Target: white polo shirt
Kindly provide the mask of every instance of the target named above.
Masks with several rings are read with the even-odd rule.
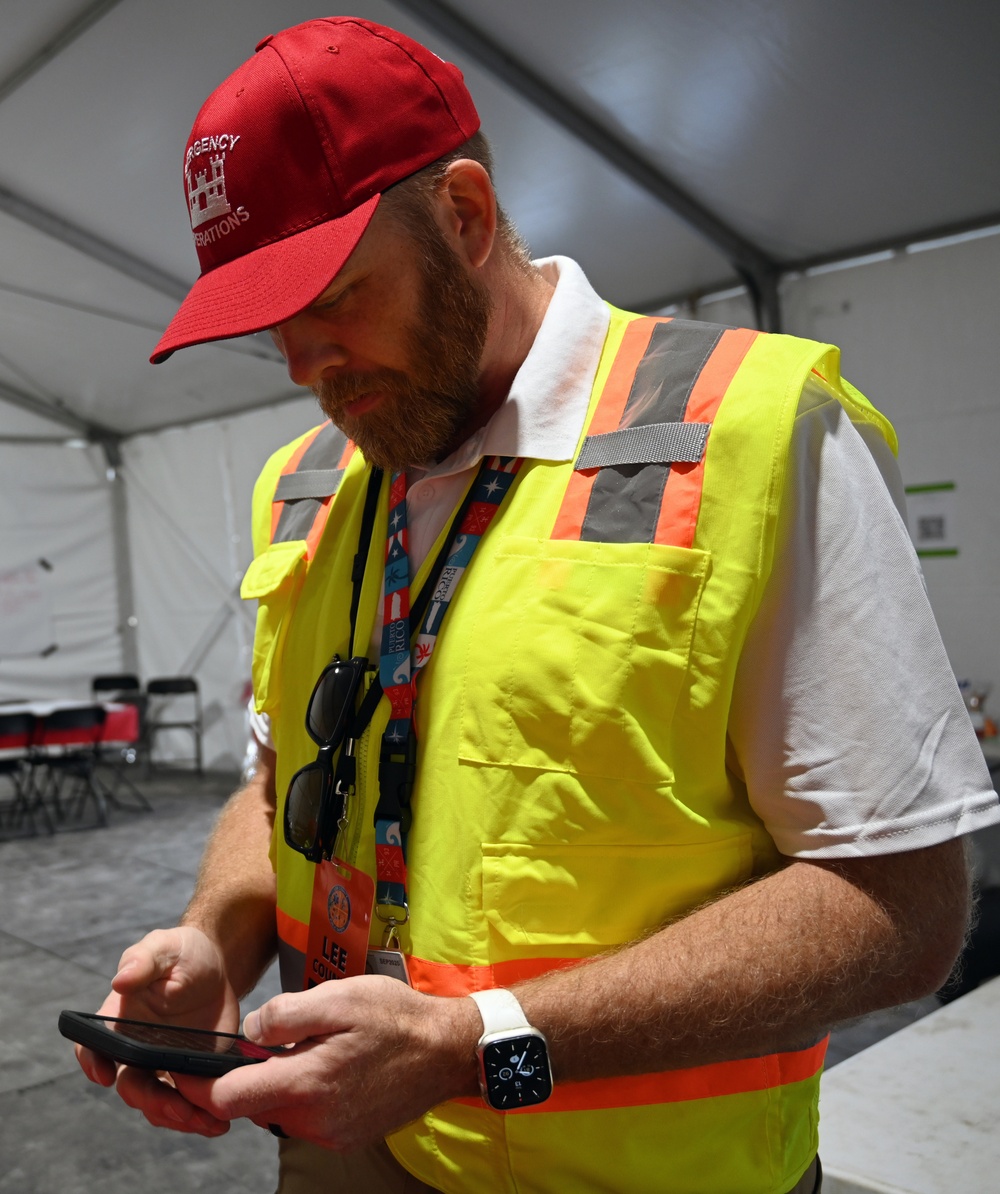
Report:
[[[855,427],[835,396],[814,376],[803,392],[793,434],[791,467],[779,524],[775,564],[739,663],[729,723],[729,767],[745,781],[751,804],[784,854],[809,858],[834,858],[916,850],[1000,821],[1000,806],[931,612],[918,562],[902,516],[904,492],[895,459],[877,431]],[[482,457],[494,454],[557,462],[574,458],[609,322],[609,311],[574,261],[555,256],[536,263],[556,286],[542,325],[505,401],[490,421],[449,457],[431,468],[409,470],[407,507],[412,576],[459,502]],[[252,712],[251,725],[256,738],[270,746],[267,716]],[[372,631],[371,659],[377,659],[381,626]]]

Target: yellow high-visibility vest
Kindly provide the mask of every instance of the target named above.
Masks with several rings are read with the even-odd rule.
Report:
[[[636,940],[719,894],[779,866],[779,853],[726,762],[726,727],[738,655],[770,570],[793,423],[804,382],[815,370],[838,395],[853,420],[875,424],[894,446],[892,427],[839,374],[839,351],[810,341],[676,320],[647,319],[614,310],[578,453],[573,463],[526,462],[461,581],[419,687],[415,713],[419,747],[412,827],[406,845],[410,918],[400,937],[415,987],[445,996],[512,984]],[[798,1051],[673,1071],[560,1085],[541,1107],[498,1115],[473,1098],[446,1102],[388,1139],[393,1153],[416,1176],[442,1190],[495,1192],[677,1191],[686,1194],[783,1194],[797,1181],[817,1150],[817,1099],[825,1040]],[[360,454],[340,450],[328,424],[274,454],[255,489],[255,558],[243,594],[260,599],[253,671],[258,706],[272,717],[280,805],[274,842],[283,982],[301,988],[314,868],[281,840],[281,802],[291,774],[316,756],[303,722],[314,680],[335,651],[348,656],[351,578],[369,472]],[[358,749],[358,791],[341,853],[373,873],[378,746],[390,712],[383,698]],[[368,643],[381,583],[388,486],[383,486],[359,604],[358,642]],[[411,585],[418,592],[442,542],[444,531]]]

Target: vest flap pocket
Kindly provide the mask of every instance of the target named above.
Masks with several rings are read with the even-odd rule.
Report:
[[[241,596],[245,599],[259,599],[252,659],[252,674],[255,703],[258,710],[273,712],[273,695],[271,691],[271,677],[275,660],[279,658],[287,621],[285,615],[306,573],[306,543],[303,539],[272,544],[253,560],[244,577],[241,587]]]
[[[583,957],[635,940],[750,877],[752,864],[751,837],[747,832],[719,841],[674,845],[568,845],[482,844],[484,914],[490,926],[491,963],[529,957]]]
[[[293,540],[272,544],[252,561],[245,574],[241,585],[240,594],[243,599],[258,599],[266,597],[281,587],[304,558],[307,548],[306,540]]]

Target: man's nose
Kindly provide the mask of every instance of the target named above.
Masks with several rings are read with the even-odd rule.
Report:
[[[331,338],[328,330],[315,327],[306,315],[299,315],[271,329],[272,338],[284,357],[290,378],[297,385],[312,387],[320,381],[327,369],[343,367],[347,363],[348,355],[344,347]]]

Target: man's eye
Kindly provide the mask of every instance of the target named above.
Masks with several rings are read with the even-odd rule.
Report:
[[[328,299],[318,301],[315,305],[316,309],[326,311],[334,309],[342,304],[345,298],[351,293],[352,287],[348,287],[335,296]]]

